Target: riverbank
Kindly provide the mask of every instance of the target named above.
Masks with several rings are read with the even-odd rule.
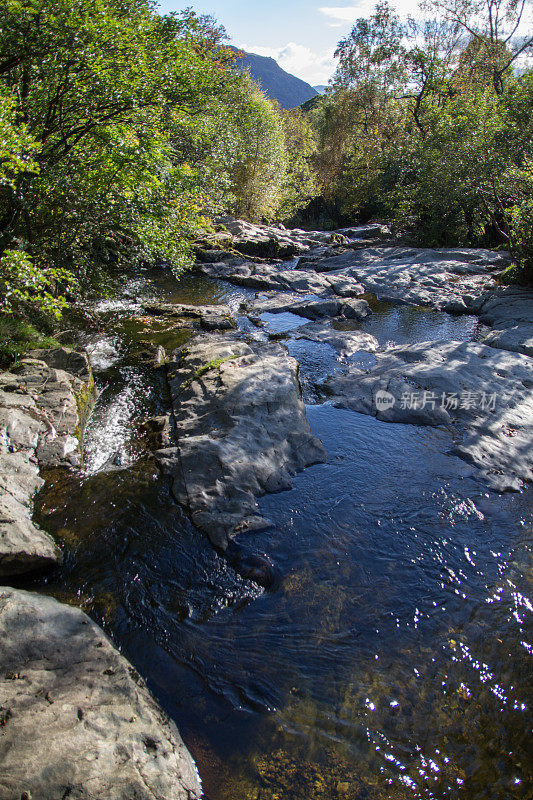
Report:
[[[374,528],[385,536],[401,505],[416,519],[412,530],[421,537],[430,524],[418,520],[419,507],[431,517],[431,531],[442,524],[432,518],[432,499],[426,492],[452,483],[458,497],[463,490],[453,484],[458,473],[469,491],[465,532],[479,526],[477,550],[491,518],[490,502],[504,514],[500,491],[511,491],[518,497],[531,476],[531,359],[527,354],[531,294],[521,291],[516,301],[494,280],[506,257],[480,251],[418,251],[381,240],[345,237],[329,242],[297,234],[300,261],[264,261],[263,256],[250,258],[231,241],[231,251],[212,251],[204,243],[196,277],[187,276],[186,287],[145,297],[137,284],[119,308],[110,304],[99,308],[104,333],[86,343],[96,368],[97,386],[115,369],[136,419],[122,415],[117,395],[99,405],[90,423],[101,427],[89,431],[87,478],[50,477],[39,502],[39,521],[56,534],[71,557],[46,590],[92,592],[116,560],[111,586],[125,581],[122,598],[114,592],[103,618],[184,732],[186,740],[213,785],[200,740],[209,723],[206,692],[221,692],[233,707],[279,709],[294,725],[305,710],[310,719],[318,683],[314,690],[294,668],[305,652],[310,670],[312,646],[296,646],[286,661],[280,660],[292,637],[291,628],[259,626],[266,651],[255,636],[241,643],[209,638],[208,626],[238,625],[239,609],[262,608],[268,600],[261,586],[275,587],[268,602],[276,620],[278,613],[288,614],[292,597],[311,601],[294,620],[308,618],[313,627],[323,617],[321,644],[314,644],[319,660],[331,651],[342,666],[342,652],[333,645],[344,626],[341,619],[362,623],[362,609],[374,617],[362,594],[353,552],[362,563],[383,546],[371,537]],[[405,453],[413,461],[411,480],[424,498],[387,473],[374,473],[373,460],[381,448]],[[337,763],[316,797],[359,797],[370,785]],[[321,552],[321,538],[310,534],[323,517],[340,538],[323,565],[307,576],[302,566]],[[242,746],[276,794],[281,784],[272,771],[300,768],[283,752],[269,765]],[[353,515],[362,498],[371,503],[359,472],[343,472],[340,464],[358,464],[377,494],[376,519],[371,515],[362,524]],[[180,660],[205,677],[189,703],[181,689],[187,682],[169,662],[179,641]],[[166,481],[157,476],[156,462],[164,475],[172,475],[174,497],[200,530],[200,538],[166,501]],[[139,404],[147,382],[162,380],[171,395],[152,406]],[[278,553],[276,568],[284,574],[274,582],[262,580],[277,551],[295,550],[295,563]],[[438,513],[454,515],[445,536],[453,536],[453,525],[461,526],[458,500]],[[228,674],[205,673],[212,646]],[[346,574],[341,597],[329,565],[341,564]],[[150,436],[132,449],[124,438],[146,427]],[[368,592],[385,593],[383,566]],[[113,440],[118,419],[121,436],[96,455],[95,443]],[[377,406],[378,390],[393,396],[394,406]],[[231,797],[254,797],[245,780]],[[400,482],[403,496],[388,498],[389,484]],[[217,549],[211,555],[200,542],[206,534]],[[258,230],[270,249],[276,232]],[[300,797],[296,787],[282,789],[281,797]],[[348,531],[365,531],[365,548]],[[134,608],[135,633],[119,617],[129,619]],[[364,439],[379,429],[379,446]],[[178,591],[173,583],[184,569],[184,585]],[[385,617],[376,615],[376,629],[387,628]],[[420,469],[428,458],[427,482],[420,478]],[[173,728],[163,741],[180,742]],[[269,753],[273,743],[263,740],[259,749]],[[505,396],[505,406],[492,401],[493,394]],[[145,641],[143,629],[159,632]],[[122,353],[121,336],[132,342]],[[394,330],[387,328],[387,319],[398,321]],[[156,777],[161,765],[153,751]]]
[[[17,797],[47,800],[52,797],[115,798],[199,798],[202,793],[197,771],[175,727],[153,700],[135,669],[121,656],[101,629],[81,611],[43,596],[2,585],[0,589],[0,726],[3,732],[0,741],[0,798],[7,800]],[[82,468],[82,432],[95,398],[94,382],[87,355],[63,348],[34,352],[7,372],[0,373],[0,575],[3,582],[18,581],[62,565],[63,553],[51,537],[33,522],[33,496],[45,483],[39,471],[48,468]]]

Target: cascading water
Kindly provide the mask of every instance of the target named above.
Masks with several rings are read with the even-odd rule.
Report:
[[[525,800],[531,796],[531,774],[527,738],[531,698],[527,660],[531,655],[531,489],[514,496],[489,495],[475,480],[469,466],[450,454],[452,431],[388,424],[322,403],[309,390],[308,420],[328,451],[329,461],[296,477],[294,490],[262,498],[260,511],[277,523],[271,534],[247,534],[246,544],[268,554],[283,577],[272,593],[237,575],[193,527],[171,498],[168,486],[138,443],[138,420],[166,409],[163,381],[136,357],[139,333],[124,325],[124,318],[140,309],[130,296],[121,308],[108,304],[109,332],[89,344],[100,395],[86,432],[85,474],[52,479],[40,499],[40,520],[68,544],[70,556],[54,590],[71,595],[105,625],[178,725],[199,766],[209,800],[449,800]],[[374,303],[374,314],[365,323],[350,323],[376,336],[381,344],[443,338],[474,338],[478,320],[409,307]],[[221,282],[188,276],[179,285],[161,273],[134,292],[176,302],[230,302],[236,309],[246,293]],[[293,321],[278,315],[263,328],[246,327],[248,332],[266,339],[268,332],[288,332],[288,348],[299,360],[304,389],[339,366],[339,356],[330,346],[293,338]],[[362,367],[371,354],[354,355]]]

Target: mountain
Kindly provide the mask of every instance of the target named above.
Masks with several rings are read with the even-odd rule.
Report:
[[[325,93],[328,87],[326,86],[328,85],[319,85],[313,87],[317,93],[321,95]]]
[[[248,71],[251,77],[269,98],[278,101],[282,108],[289,109],[299,106],[317,95],[317,91],[307,83],[282,69],[274,59],[245,52],[234,47],[230,48],[235,52],[243,53],[241,57],[236,61],[236,69],[242,72]]]

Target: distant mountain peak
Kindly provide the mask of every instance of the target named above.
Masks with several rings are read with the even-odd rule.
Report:
[[[236,68],[241,72],[247,71],[252,79],[258,84],[267,97],[277,101],[285,110],[297,107],[316,96],[318,92],[306,82],[287,72],[281,68],[275,59],[246,52],[241,49],[231,46],[232,51],[244,54],[236,61]]]

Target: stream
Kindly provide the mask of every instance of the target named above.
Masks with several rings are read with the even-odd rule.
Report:
[[[293,338],[293,331],[306,321],[289,314],[263,315],[265,327],[257,328],[240,316],[240,328],[251,335],[286,334],[289,351],[299,362],[309,423],[328,451],[328,462],[297,475],[293,490],[261,498],[259,511],[276,523],[273,532],[246,534],[246,547],[274,564],[277,580],[269,592],[237,574],[192,525],[170,496],[169,487],[146,452],[142,421],[169,409],[164,378],[143,355],[143,346],[161,344],[170,352],[191,334],[167,324],[132,322],[145,298],[193,304],[228,304],[235,310],[255,292],[193,274],[176,281],[169,272],[141,272],[125,284],[120,299],[99,302],[105,332],[79,335],[93,362],[99,396],[85,433],[84,472],[49,471],[36,504],[36,520],[65,546],[65,564],[38,589],[80,606],[101,624],[145,679],[154,695],[177,725],[198,766],[207,800],[504,800],[533,798],[531,737],[532,573],[532,490],[499,496],[475,481],[467,464],[448,454],[453,443],[451,430],[387,423],[332,406],[313,389],[316,382],[339,367],[339,356],[330,346]],[[363,322],[344,323],[377,336],[380,344],[474,339],[480,330],[477,318],[373,301],[373,314]],[[364,367],[374,356],[362,351],[349,358]]]

